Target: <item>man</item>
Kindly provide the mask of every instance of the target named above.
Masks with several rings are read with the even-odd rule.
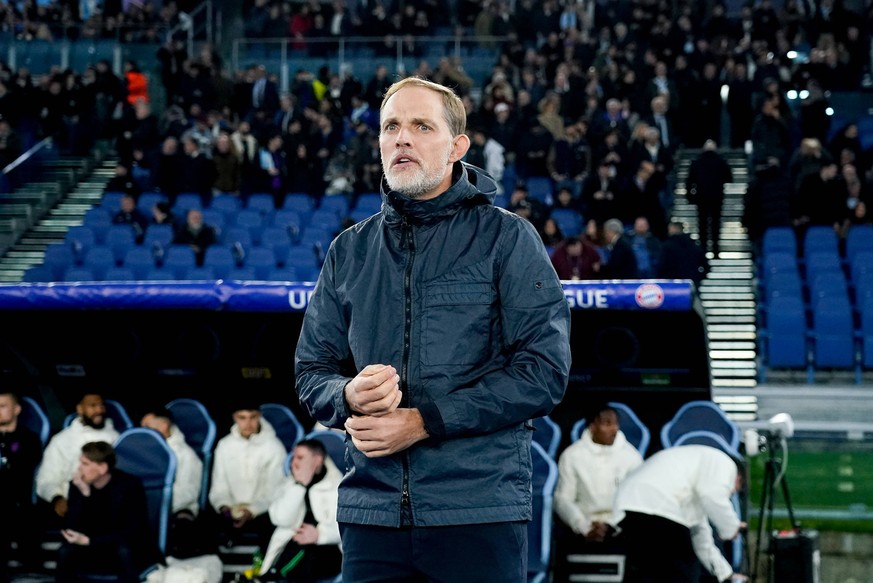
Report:
[[[70,481],[78,467],[82,446],[90,442],[99,442],[114,443],[119,434],[114,427],[112,420],[107,417],[103,397],[98,393],[91,391],[84,394],[76,407],[77,417],[70,425],[52,437],[45,450],[43,462],[40,466],[36,479],[36,492],[41,499],[50,504],[53,516],[49,519],[51,523],[67,514],[68,496]]]
[[[17,541],[19,561],[27,568],[35,567],[37,561],[38,541],[34,518],[33,487],[34,474],[42,458],[42,445],[38,436],[18,422],[22,408],[17,394],[7,389],[0,389],[0,493],[0,514],[3,518],[0,528],[0,583],[6,583],[11,580],[8,565],[11,554],[11,542]]]
[[[198,530],[196,521],[200,508],[200,497],[203,473],[203,463],[191,446],[185,440],[185,436],[173,421],[172,413],[164,407],[159,407],[147,412],[141,420],[141,426],[153,429],[162,435],[175,455],[177,463],[172,495],[172,512],[170,526],[170,555],[181,558],[198,554],[195,550],[202,535]]]
[[[732,175],[729,165],[717,151],[717,144],[712,140],[707,140],[699,157],[690,164],[686,184],[689,201],[697,206],[698,218],[699,239],[704,250],[709,246],[714,256],[718,258],[722,208],[724,199],[724,185],[732,181]]]
[[[262,418],[256,403],[240,402],[233,412],[234,423],[228,435],[219,440],[214,453],[209,502],[218,514],[216,530],[220,542],[236,543],[245,533],[254,536],[260,548],[265,548],[273,529],[267,511],[283,478],[282,464],[288,453],[269,422]]]
[[[198,265],[203,265],[207,248],[212,245],[217,243],[218,239],[215,229],[204,222],[203,214],[200,209],[192,208],[187,211],[185,225],[175,232],[173,240],[173,244],[182,244],[189,245],[195,254],[196,261]]]
[[[661,246],[661,259],[658,271],[658,277],[664,279],[689,279],[699,286],[708,272],[708,263],[704,253],[699,244],[695,241],[685,232],[683,222],[673,221],[668,224],[668,236]]]
[[[305,317],[296,354],[297,391],[311,415],[326,426],[346,429],[351,467],[340,486],[338,515],[343,545],[343,577],[347,580],[520,582],[526,580],[526,523],[531,517],[531,471],[529,419],[548,414],[564,395],[569,369],[569,312],[561,287],[536,230],[527,221],[492,205],[496,184],[485,175],[460,162],[469,147],[462,102],[450,89],[412,76],[392,85],[381,104],[380,148],[385,177],[382,212],[342,233],[332,243]]]
[[[618,525],[627,553],[627,583],[681,583],[698,581],[698,561],[721,582],[735,580],[732,568],[714,543],[711,522],[723,541],[733,539],[744,526],[731,504],[731,496],[741,488],[740,462],[718,449],[703,445],[685,445],[662,450],[651,456],[619,485],[611,524]]]
[[[59,583],[76,581],[83,572],[103,572],[117,574],[121,583],[138,583],[140,572],[150,565],[161,561],[160,552],[152,536],[146,512],[147,504],[145,492],[139,479],[116,468],[116,454],[111,444],[104,442],[89,442],[82,446],[78,468],[71,482],[68,513],[65,518],[65,527],[61,532],[64,540],[58,552],[56,578]]]
[[[558,459],[558,478],[554,499],[555,510],[563,523],[572,533],[560,528],[556,532],[557,559],[556,568],[560,571],[568,568],[564,560],[567,554],[576,551],[584,551],[593,544],[604,543],[610,530],[608,523],[612,510],[616,488],[628,473],[643,463],[643,458],[634,446],[629,443],[621,430],[616,410],[608,405],[602,404],[591,409],[592,414],[588,419],[588,423],[579,440],[567,447]],[[556,581],[568,580],[563,573],[556,573]]]
[[[605,279],[634,279],[639,277],[636,256],[624,233],[623,223],[618,219],[609,219],[604,224],[604,237],[607,259],[601,268],[601,277]]]
[[[336,517],[338,487],[343,476],[326,453],[324,446],[319,440],[301,440],[295,447],[290,464],[290,476],[285,478],[279,494],[269,507],[269,516],[276,529],[272,536],[262,564],[262,573],[269,573],[266,578],[307,583],[334,577],[340,572],[341,556],[339,545],[340,535]]]

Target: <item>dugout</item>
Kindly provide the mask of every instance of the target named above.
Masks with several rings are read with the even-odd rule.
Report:
[[[136,420],[141,409],[179,397],[197,397],[216,415],[221,431],[231,423],[225,406],[232,391],[251,391],[259,400],[285,403],[306,420],[293,392],[293,353],[312,284],[219,282],[21,284],[0,286],[0,368],[4,385],[16,384],[20,391],[43,402],[57,428],[83,388],[94,388],[126,405]],[[691,283],[686,281],[624,281],[616,282],[564,282],[565,294],[572,310],[572,370],[567,396],[551,417],[563,427],[565,436],[588,404],[596,400],[619,400],[631,406],[651,429],[653,436],[678,407],[687,400],[711,398],[709,364],[704,320]]]

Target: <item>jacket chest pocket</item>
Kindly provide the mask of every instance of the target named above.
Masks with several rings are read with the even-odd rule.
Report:
[[[495,302],[495,294],[490,281],[481,283],[465,283],[441,284],[428,286],[425,291],[422,330],[423,338],[422,357],[424,365],[466,365],[481,362],[487,355],[492,341],[495,313],[493,306]]]

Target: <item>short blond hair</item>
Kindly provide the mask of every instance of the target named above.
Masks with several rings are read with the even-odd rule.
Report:
[[[442,98],[444,106],[444,116],[450,131],[453,137],[466,133],[466,110],[463,103],[456,93],[449,88],[420,77],[412,76],[393,83],[386,91],[380,107],[381,114],[389,98],[402,89],[409,86],[426,88],[439,94]]]

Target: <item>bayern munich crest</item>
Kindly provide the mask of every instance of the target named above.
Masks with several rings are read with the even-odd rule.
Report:
[[[658,308],[663,304],[665,296],[663,289],[658,284],[648,283],[639,286],[635,293],[635,298],[637,305],[643,308],[653,309]]]

